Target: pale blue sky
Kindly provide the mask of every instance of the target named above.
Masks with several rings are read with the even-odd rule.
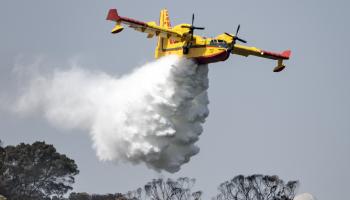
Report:
[[[65,153],[76,161],[81,171],[74,186],[77,191],[104,193],[124,192],[137,188],[153,178],[189,176],[197,179],[196,187],[203,190],[206,199],[215,195],[217,186],[222,182],[236,175],[258,173],[279,175],[282,179],[289,180],[299,179],[301,183],[300,192],[310,192],[320,199],[347,199],[350,176],[350,67],[348,59],[350,51],[349,0],[329,1],[320,0],[298,1],[272,0],[234,1],[230,0],[202,1],[177,1],[167,2],[159,0],[149,1],[47,1],[43,0],[31,1],[8,0],[0,2],[0,90],[2,94],[15,90],[15,80],[11,72],[15,66],[21,64],[30,68],[32,63],[40,57],[48,68],[67,68],[72,60],[78,61],[85,68],[115,74],[126,74],[135,67],[153,59],[153,51],[157,40],[147,40],[145,35],[128,29],[116,36],[109,33],[113,25],[105,19],[108,9],[114,7],[118,8],[119,14],[145,21],[157,21],[160,9],[168,7],[172,24],[186,23],[190,22],[192,12],[196,12],[196,24],[207,28],[199,34],[214,36],[224,32],[231,32],[241,23],[241,37],[248,40],[248,44],[268,50],[279,51],[291,48],[293,53],[291,60],[286,62],[287,66],[286,70],[278,74],[272,72],[275,62],[253,57],[245,58],[234,56],[225,62],[210,65],[210,86],[209,90],[210,114],[204,126],[204,131],[198,143],[201,150],[181,171],[173,175],[166,173],[158,174],[142,165],[132,166],[125,164],[115,165],[98,161],[92,148],[90,139],[82,132],[62,130],[51,126],[40,116],[22,118],[4,111],[0,112],[0,138],[7,144],[44,140],[55,145],[59,152]]]

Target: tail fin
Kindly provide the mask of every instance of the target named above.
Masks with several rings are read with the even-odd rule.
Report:
[[[164,10],[161,10],[160,14],[160,18],[159,20],[160,26],[168,28],[171,28],[171,24],[170,23],[168,11],[167,9],[162,9]]]
[[[121,17],[118,14],[117,9],[110,9],[109,11],[106,19],[108,20],[115,21],[116,23],[115,27],[112,29],[111,33],[114,34],[121,32],[123,29],[123,28],[120,24]]]
[[[168,43],[170,42],[169,39],[159,37],[158,40],[157,46],[155,52],[155,58],[157,58],[161,57],[163,52],[162,49],[167,47]],[[166,9],[162,9],[160,13],[159,24],[162,27],[167,28],[171,28],[171,26],[169,18],[168,10]]]

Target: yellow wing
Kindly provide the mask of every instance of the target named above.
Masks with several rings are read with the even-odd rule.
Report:
[[[247,57],[247,56],[252,55],[256,56],[270,59],[277,60],[277,65],[274,69],[274,72],[278,72],[282,71],[285,67],[285,65],[283,65],[283,60],[288,60],[291,54],[291,51],[289,50],[283,51],[282,53],[278,53],[267,51],[253,47],[246,46],[237,44],[235,44],[233,49],[231,52],[231,53]]]
[[[170,28],[159,26],[154,22],[147,22],[147,23],[133,19],[119,16],[116,9],[110,9],[107,16],[107,20],[115,21],[116,23],[115,27],[112,29],[111,33],[116,34],[114,33],[118,33],[123,30],[123,28],[120,24],[125,24],[129,26],[129,27],[141,32],[146,33],[148,38],[152,38],[154,36],[159,36],[165,38],[172,39],[177,41],[181,41],[185,38],[183,33],[175,31]]]
[[[234,48],[232,52],[234,54],[245,56],[253,55],[255,56],[262,57],[275,60],[284,60],[289,59],[291,52],[290,50],[283,51],[282,53],[278,53],[267,51],[253,47],[246,46],[242,45],[235,44]]]

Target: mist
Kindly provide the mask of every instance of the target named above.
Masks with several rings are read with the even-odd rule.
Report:
[[[55,127],[66,129],[76,129],[86,131],[90,137],[97,156],[100,160],[118,163],[125,162],[136,164],[143,163],[150,168],[159,171],[163,170],[173,173],[179,171],[183,164],[189,162],[190,158],[199,152],[199,148],[195,144],[203,130],[202,125],[209,113],[208,106],[209,102],[207,93],[208,85],[208,65],[198,65],[189,60],[179,58],[175,56],[169,56],[138,67],[130,73],[122,76],[111,75],[101,72],[85,70],[83,66],[77,66],[64,70],[55,69],[52,73],[35,73],[27,80],[28,84],[22,85],[20,92],[13,106],[16,113],[26,115],[39,114]]]

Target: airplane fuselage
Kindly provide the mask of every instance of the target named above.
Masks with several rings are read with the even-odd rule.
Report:
[[[222,34],[214,38],[208,38],[196,35],[193,36],[192,42],[182,41],[171,40],[167,42],[163,42],[163,40],[161,40],[158,48],[155,52],[155,57],[158,58],[168,55],[176,55],[183,56],[187,58],[191,58],[200,64],[205,64],[217,62],[226,60],[229,56],[230,52],[228,51],[230,42],[232,42],[232,38],[226,36],[226,35]],[[183,32],[187,32],[188,30],[181,27],[188,24],[181,24],[174,27],[174,31],[175,30]]]

